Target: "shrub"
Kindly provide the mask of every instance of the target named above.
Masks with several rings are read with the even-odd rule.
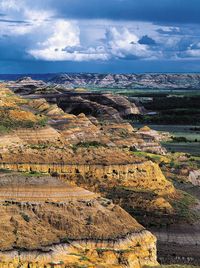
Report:
[[[72,146],[74,147],[71,148],[75,151],[79,148],[85,148],[94,147],[96,148],[101,147],[103,147],[101,146],[106,147],[106,145],[101,143],[97,141],[89,141],[87,142],[80,142]]]
[[[42,127],[45,127],[47,125],[48,119],[45,117],[41,118],[38,122],[38,125]]]
[[[27,222],[31,221],[30,220],[30,217],[26,214],[22,212],[21,215],[23,219]]]
[[[30,147],[32,149],[38,149],[36,150],[44,149],[48,148],[48,145],[46,144],[31,144]]]
[[[172,137],[172,141],[175,142],[188,142],[189,140],[185,137]]]
[[[9,132],[9,128],[3,125],[0,125],[0,134],[4,134]]]

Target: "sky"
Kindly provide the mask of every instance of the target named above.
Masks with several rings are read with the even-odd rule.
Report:
[[[129,73],[160,72],[200,72],[200,0],[0,0],[0,73],[4,74],[11,73],[45,73],[68,72]]]

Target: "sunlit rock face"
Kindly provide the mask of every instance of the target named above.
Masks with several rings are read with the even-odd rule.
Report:
[[[188,181],[190,182],[194,185],[196,186],[200,186],[200,170],[192,170],[189,172]]]
[[[101,264],[110,267],[117,265],[122,268],[125,263],[131,267],[141,267],[148,264],[153,265],[157,265],[156,256],[156,239],[151,233],[147,231],[139,224],[131,216],[118,206],[113,204],[110,200],[103,198],[91,192],[78,187],[67,184],[55,178],[45,176],[43,177],[28,176],[17,173],[1,174],[0,183],[0,211],[1,215],[0,230],[0,264],[4,267],[17,267],[22,264],[25,267],[45,267],[52,264],[59,264],[63,267],[75,267],[76,263],[83,266],[84,262],[92,267],[97,267],[94,265]]]
[[[15,173],[13,174],[5,175],[1,175],[0,184],[0,200],[11,200],[19,202],[45,202],[49,201],[50,202],[63,202],[71,200],[81,199],[85,200],[90,199],[90,200],[94,199],[98,197],[98,195],[94,193],[79,187],[72,185],[63,183],[63,182],[53,177],[47,176],[43,176],[41,177],[37,176],[33,176],[26,174]]]
[[[74,164],[65,165],[61,164],[41,163],[42,164],[28,163],[22,163],[18,164],[14,163],[0,163],[0,167],[6,169],[14,170],[24,172],[29,172],[30,170],[34,172],[52,173],[56,173],[62,175],[66,174],[66,180],[75,182],[81,184],[85,186],[90,185],[94,187],[94,189],[100,185],[104,185],[107,184],[107,187],[119,186],[130,187],[135,187],[141,189],[148,189],[160,195],[164,194],[165,195],[170,194],[174,192],[174,188],[172,184],[165,178],[157,164],[151,162],[151,161],[147,161],[143,163],[131,164],[118,164],[104,165],[92,164],[88,165]]]
[[[147,151],[163,154],[162,148],[157,140],[152,137],[145,140],[139,132],[127,122],[99,122],[96,118],[83,114],[75,115],[66,113],[55,104],[50,103],[44,98],[29,99],[20,97],[15,94],[10,90],[2,86],[0,93],[0,97],[2,105],[2,111],[6,113],[9,111],[9,117],[4,117],[5,121],[2,123],[9,123],[6,131],[0,134],[0,160],[1,168],[6,168],[11,170],[27,172],[39,172],[52,174],[55,173],[59,176],[61,176],[67,181],[73,182],[92,191],[99,192],[114,199],[125,207],[126,199],[123,194],[123,200],[119,199],[120,189],[130,189],[139,192],[138,197],[133,196],[130,200],[133,207],[150,211],[160,210],[169,212],[173,211],[166,199],[165,196],[174,194],[175,190],[173,186],[163,175],[158,165],[141,157],[136,156],[132,151]],[[150,192],[150,199],[146,200],[139,195],[144,192]],[[116,195],[112,196],[115,188],[119,189]],[[24,114],[26,120],[23,120],[22,114]],[[163,198],[161,203],[160,195]],[[15,118],[11,112],[14,112]]]

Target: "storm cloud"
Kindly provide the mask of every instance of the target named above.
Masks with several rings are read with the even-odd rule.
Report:
[[[46,66],[42,70],[55,72],[68,70],[77,71],[83,66],[92,71],[105,72],[119,72],[152,71],[156,68],[168,71],[173,71],[174,66],[177,71],[200,71],[198,63],[200,59],[200,0],[185,1],[181,0],[111,0],[61,0],[57,1],[49,0],[42,1],[18,0],[0,0],[0,72],[17,72],[24,72],[25,66],[30,66],[28,72],[35,72],[36,66]]]

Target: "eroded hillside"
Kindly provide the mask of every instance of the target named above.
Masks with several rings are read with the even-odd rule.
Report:
[[[0,230],[0,264],[4,267],[49,267],[55,264],[59,264],[63,267],[78,267],[78,265],[87,265],[87,267],[97,267],[96,265],[100,264],[104,267],[122,267],[125,263],[131,267],[139,267],[145,264],[156,264],[156,254],[155,237],[135,221],[131,216],[118,206],[114,204],[109,200],[103,198],[93,193],[78,187],[67,184],[51,177],[38,177],[16,173],[12,174],[1,174],[0,179],[0,211],[1,215]]]
[[[72,181],[96,191],[101,191],[102,188],[123,187],[128,187],[137,188],[142,191],[146,189],[152,191],[157,195],[163,195],[174,194],[174,188],[170,182],[166,180],[158,166],[150,161],[145,161],[133,154],[132,150],[138,149],[163,153],[165,152],[154,137],[150,138],[147,134],[148,141],[144,141],[144,133],[142,135],[129,124],[124,122],[119,123],[111,122],[103,124],[97,121],[94,123],[83,114],[77,116],[66,113],[55,105],[50,104],[44,99],[29,100],[14,96],[11,91],[4,94],[2,89],[2,102],[7,103],[7,99],[12,99],[15,103],[14,107],[10,106],[9,111],[13,110],[22,113],[28,114],[30,118],[37,118],[44,121],[45,125],[41,125],[34,123],[28,127],[24,128],[17,124],[1,135],[1,164],[2,168],[9,168],[22,171],[28,171],[56,173],[67,177],[66,179]]]
[[[87,197],[90,202],[85,202],[84,194],[80,194],[81,200],[75,194],[75,200],[69,200],[62,196],[70,196],[69,186],[66,191],[64,185],[62,190],[51,184],[51,190],[46,186],[35,185],[27,186],[25,181],[21,180],[16,189],[11,182],[1,186],[2,212],[5,216],[2,234],[7,227],[11,233],[10,238],[5,241],[5,249],[15,249],[16,245],[22,248],[37,250],[44,246],[51,246],[52,258],[56,256],[58,250],[63,259],[66,253],[66,248],[54,246],[53,244],[62,242],[64,237],[70,235],[70,241],[82,238],[102,240],[100,244],[91,242],[92,253],[83,254],[84,259],[92,255],[91,260],[103,264],[108,261],[108,255],[112,255],[114,259],[112,265],[139,267],[145,264],[156,264],[155,249],[155,238],[148,233],[147,238],[139,236],[144,246],[141,251],[142,258],[137,256],[138,248],[130,249],[132,244],[139,245],[137,238],[130,236],[134,228],[133,233],[144,229],[137,222],[116,204],[119,204],[134,216],[148,224],[145,220],[146,216],[151,215],[151,221],[159,222],[160,218],[164,217],[170,222],[180,220],[177,208],[172,201],[181,200],[182,194],[175,189],[172,183],[163,174],[158,164],[153,161],[142,156],[139,152],[152,153],[157,153],[164,159],[166,152],[158,142],[166,137],[147,128],[138,130],[120,118],[120,121],[111,119],[102,121],[97,117],[83,114],[69,114],[50,99],[41,95],[35,98],[19,97],[2,84],[0,90],[1,119],[0,128],[0,167],[3,172],[9,170],[35,175],[40,179],[41,175],[50,174],[56,177],[60,181],[83,187],[88,191],[74,188],[74,192],[88,193],[89,190],[96,193]],[[104,239],[110,239],[112,236],[120,246],[104,244]],[[79,248],[88,250],[84,241],[74,245]],[[113,200],[114,204],[98,198],[98,194]],[[44,190],[45,194],[41,204],[35,203],[35,196],[39,201]],[[14,255],[19,260],[18,252],[14,251],[11,255],[7,254],[8,260]],[[80,211],[85,211],[81,223],[79,217]],[[45,232],[43,240],[39,240],[39,233]],[[23,209],[28,217],[21,219]],[[22,253],[23,258],[27,262],[27,253]],[[79,249],[74,254],[82,254],[84,252]],[[88,267],[97,267],[88,261]],[[30,228],[34,233],[24,232]],[[71,217],[75,220],[69,226]],[[26,241],[23,234],[31,239]],[[111,225],[115,225],[112,230],[108,230]],[[33,235],[38,235],[38,239],[33,239]],[[45,254],[41,252],[42,258],[46,258]],[[16,219],[10,215],[14,212]],[[35,205],[38,215],[33,209]],[[32,195],[26,196],[28,191]],[[75,249],[73,243],[73,247],[72,256]],[[53,197],[53,201],[47,201]],[[29,217],[32,221],[26,221]],[[2,176],[0,181],[4,182]],[[10,224],[6,225],[7,220]],[[100,248],[99,252],[96,248]]]

